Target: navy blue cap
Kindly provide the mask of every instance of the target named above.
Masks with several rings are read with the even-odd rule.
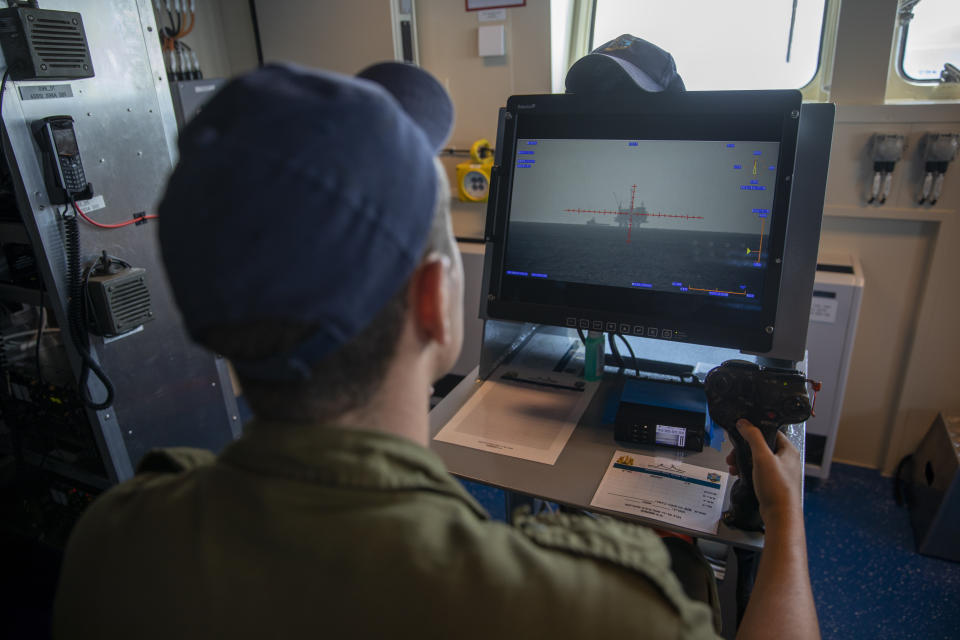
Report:
[[[598,47],[572,65],[566,74],[565,85],[568,93],[598,93],[641,89],[649,92],[672,91],[683,91],[685,87],[671,54],[649,42],[628,34],[624,34]]]
[[[444,88],[424,70],[400,63],[381,63],[354,77],[274,63],[235,79],[222,88],[184,129],[179,140],[180,157],[160,204],[159,239],[170,282],[190,335],[202,342],[203,334],[218,327],[273,321],[318,327],[318,332],[288,352],[257,361],[232,359],[240,374],[263,380],[307,378],[312,365],[360,333],[411,275],[423,256],[439,189],[435,158],[453,126],[453,106]]]

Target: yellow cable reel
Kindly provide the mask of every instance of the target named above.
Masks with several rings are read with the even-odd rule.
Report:
[[[471,161],[459,163],[457,167],[457,183],[459,200],[466,202],[485,202],[488,197],[491,173],[491,169],[494,163],[494,151],[487,139],[478,139],[472,145],[470,151]]]

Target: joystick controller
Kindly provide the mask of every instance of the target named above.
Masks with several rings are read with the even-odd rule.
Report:
[[[744,418],[759,428],[768,446],[774,451],[776,435],[781,426],[803,422],[810,417],[812,410],[806,390],[807,378],[795,370],[767,368],[743,360],[729,360],[709,372],[704,382],[709,412],[712,419],[730,434],[734,448],[740,477],[731,490],[731,509],[723,516],[727,525],[750,531],[762,531],[764,527],[753,483],[753,459],[749,445],[736,427],[737,420]],[[816,390],[819,383],[813,383]]]

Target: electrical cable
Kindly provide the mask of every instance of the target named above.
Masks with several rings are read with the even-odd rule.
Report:
[[[40,353],[41,353],[41,344],[45,326],[46,312],[44,304],[44,291],[41,286],[40,293],[40,304],[38,310],[39,317],[36,337],[35,356],[38,382],[43,387],[45,383],[43,377]]]
[[[89,352],[89,330],[87,324],[86,294],[80,260],[79,227],[76,216],[64,213],[63,217],[68,276],[68,309],[69,331],[74,347],[81,359],[81,373],[78,383],[80,398],[88,408],[99,410],[105,409],[112,405],[114,394],[114,388],[108,376]],[[97,377],[105,388],[106,396],[102,401],[96,402],[89,395],[88,382],[91,372]],[[79,210],[74,201],[74,207]]]
[[[166,32],[168,38],[172,38],[176,32],[173,29],[175,25],[173,14],[171,10],[167,8],[167,15],[170,22],[170,27],[164,27],[164,31]]]
[[[626,346],[630,354],[633,359],[635,371],[638,378],[641,376],[639,368],[639,362],[632,347],[627,339],[620,333],[615,334],[621,339]],[[682,376],[681,377],[681,381],[683,381]]]
[[[178,35],[178,39],[186,36],[191,33],[195,25],[195,13],[191,12],[190,17],[190,21],[189,25],[184,32]]]
[[[175,80],[181,80],[202,79],[203,75],[195,52],[182,39],[194,31],[197,19],[195,5],[188,9],[188,2],[181,4],[176,2],[172,9],[168,7],[166,11],[166,19],[170,22],[169,26],[164,25],[158,29],[163,51],[169,52],[170,58],[167,63],[169,77]],[[156,7],[160,14],[157,19],[158,27],[162,21],[162,11],[158,3]],[[185,54],[184,50],[191,53]]]
[[[183,30],[183,15],[180,10],[176,10],[175,14],[177,18],[176,31],[173,36],[173,40],[175,41],[182,36]]]
[[[152,214],[139,217],[122,223],[110,224],[98,222],[87,216],[80,208],[76,201],[71,198],[71,203],[79,216],[88,223],[94,226],[105,229],[116,229],[125,227],[136,224],[143,220],[155,219],[159,217],[157,214]]]
[[[620,369],[622,370],[626,367],[623,359],[614,341],[614,333],[608,331],[607,336],[608,344],[611,352],[614,356],[617,362]]]
[[[32,337],[36,335],[36,330],[31,329],[10,334],[3,334],[2,337],[5,340],[9,340],[28,336]],[[47,333],[51,332],[55,332],[58,330],[55,328],[46,329],[45,327],[44,332]]]
[[[2,79],[0,82],[0,117],[2,117],[2,109],[3,99],[5,95],[5,89],[9,76],[9,66],[4,72]]]
[[[811,405],[811,415],[815,417],[815,408],[817,393],[821,390],[822,386],[822,382],[807,378],[806,378],[804,383],[810,384],[814,394],[813,399]]]

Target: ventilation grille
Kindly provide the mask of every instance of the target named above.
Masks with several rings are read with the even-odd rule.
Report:
[[[108,304],[116,327],[120,332],[131,329],[150,319],[152,315],[150,305],[150,293],[142,276],[107,286]]]
[[[37,15],[34,19],[29,21],[29,38],[40,65],[52,72],[82,72],[91,68],[83,28],[78,18],[41,17]]]

